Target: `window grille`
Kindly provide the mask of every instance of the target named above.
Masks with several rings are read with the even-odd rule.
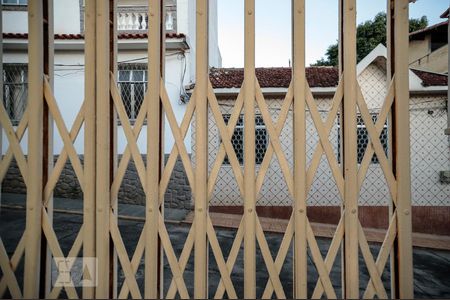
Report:
[[[123,64],[119,64],[118,71],[118,84],[124,106],[128,116],[131,121],[134,121],[136,119],[144,99],[147,88],[147,83],[148,77],[146,64],[133,64],[125,63]]]
[[[359,114],[357,117],[357,160],[359,165],[362,161],[369,141],[369,136],[367,131],[366,126],[361,116]],[[388,138],[387,123],[385,123],[382,131],[379,138],[384,151],[387,156],[388,146]],[[337,150],[338,148],[338,161],[341,162],[340,147],[340,122],[338,117],[338,127],[337,125],[338,133],[338,137],[337,141],[338,145]],[[379,162],[376,154],[374,154],[371,160],[372,163],[378,164]],[[377,119],[377,115],[372,113],[372,121],[375,123]]]
[[[27,64],[3,64],[3,102],[4,106],[13,125],[17,125],[22,118],[26,108],[27,103],[28,89],[28,68]]]
[[[268,137],[265,125],[261,115],[255,115],[255,164],[261,164],[267,149],[268,143]],[[240,115],[239,119],[236,125],[231,141],[238,160],[241,165],[244,163],[244,120],[243,115]],[[227,125],[231,116],[230,114],[223,114],[224,121]],[[224,164],[230,164],[227,155],[224,160]]]
[[[2,2],[1,3],[5,5],[27,5],[28,0],[2,0]]]

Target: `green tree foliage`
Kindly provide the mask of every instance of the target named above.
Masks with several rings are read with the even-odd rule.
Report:
[[[386,46],[386,14],[382,12],[376,15],[373,20],[370,20],[360,24],[357,27],[357,38],[356,42],[357,50],[357,62],[361,60],[380,43]],[[312,65],[319,66],[338,66],[338,44],[336,43],[328,47],[325,54],[325,58],[322,58]],[[429,24],[426,16],[423,16],[418,19],[410,19],[409,24],[409,32],[411,32],[424,28]]]

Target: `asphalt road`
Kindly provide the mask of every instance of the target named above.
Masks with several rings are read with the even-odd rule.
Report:
[[[450,252],[416,248],[414,248],[414,276],[415,298],[450,298]],[[23,232],[25,226],[24,221],[24,210],[18,209],[8,209],[2,208],[0,212],[0,235],[10,257]],[[82,215],[55,213],[54,218],[54,228],[63,252],[67,254],[80,228],[82,220]],[[119,227],[130,258],[134,250],[144,223],[138,221],[120,220]],[[176,255],[180,255],[182,249],[189,230],[188,225],[176,224],[166,224]],[[292,272],[293,268],[292,251],[289,251],[284,265],[281,271],[280,278],[287,297],[292,297]],[[231,277],[238,296],[243,297],[243,250],[242,246]],[[261,296],[267,282],[268,276],[262,256],[258,249],[256,258],[257,262],[257,295]],[[209,253],[209,283],[210,297],[213,297],[220,279],[220,274],[216,265],[212,251]],[[216,233],[223,253],[227,256],[235,236],[236,231],[216,228]],[[338,296],[340,295],[340,258],[338,256],[331,272],[331,280]],[[191,256],[184,273],[184,277],[189,293],[193,296],[193,260]],[[282,240],[282,235],[266,233],[266,238],[274,258]],[[309,264],[308,271],[308,285],[309,295],[311,294],[317,281],[317,273],[308,253]],[[360,272],[361,294],[369,278],[361,255],[360,257]],[[164,288],[166,292],[172,277],[167,259],[164,258]],[[144,264],[142,260],[136,276],[138,284],[143,292],[143,284]],[[330,239],[317,239],[323,256],[325,256],[330,242]],[[389,269],[382,274],[382,279],[389,295]],[[23,273],[23,262],[16,273],[21,286]],[[373,254],[378,253],[379,245],[373,243],[370,247]],[[123,281],[123,273],[119,267],[119,278],[120,286]]]

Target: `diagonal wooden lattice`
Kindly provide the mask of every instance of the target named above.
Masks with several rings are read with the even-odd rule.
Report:
[[[62,251],[50,217],[48,205],[59,177],[68,159],[69,159],[73,167],[78,181],[82,190],[84,190],[84,169],[74,147],[74,143],[79,133],[84,120],[84,103],[76,117],[71,129],[69,133],[60,111],[56,100],[53,95],[52,89],[49,83],[48,78],[44,77],[44,98],[54,122],[63,142],[63,148],[54,167],[49,175],[48,180],[44,188],[43,196],[42,217],[42,228],[51,256],[60,259],[64,259],[65,257]],[[48,298],[58,298],[63,286],[69,298],[78,298],[78,294],[73,284],[72,279],[68,282],[62,281],[62,286],[53,287],[48,294]],[[82,247],[83,237],[83,225],[79,231],[73,244],[68,254],[67,258],[74,258],[78,256]],[[71,271],[73,260],[68,260],[65,266],[65,271]]]
[[[26,110],[21,121],[15,130],[2,102],[0,106],[0,124],[6,134],[9,145],[6,154],[1,158],[0,165],[0,181],[3,181],[13,158],[15,158],[18,164],[21,173],[25,183],[26,184],[28,180],[27,171],[28,165],[20,144],[28,125],[28,110]],[[15,273],[19,264],[23,257],[25,250],[25,236],[23,233],[17,245],[11,258],[8,255],[2,240],[0,236],[0,265],[3,275],[0,281],[0,298],[4,295],[7,289],[9,290],[12,297],[17,298],[22,298],[22,293],[19,286]]]

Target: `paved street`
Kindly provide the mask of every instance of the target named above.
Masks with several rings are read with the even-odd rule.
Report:
[[[418,248],[414,248],[415,298],[450,298],[450,252]],[[0,212],[0,234],[10,256],[24,229],[24,210],[3,207]],[[54,217],[54,227],[64,253],[67,254],[81,225],[82,216],[76,214],[56,213]],[[123,240],[130,256],[137,243],[143,225],[142,221],[120,220],[119,225]],[[182,223],[168,223],[167,226],[176,254],[180,254],[190,226]],[[287,297],[292,297],[292,251],[289,252],[280,276]],[[242,247],[232,274],[232,279],[238,295],[243,297],[243,257]],[[227,256],[235,235],[235,230],[223,229],[216,228],[217,236],[223,252]],[[258,250],[257,259],[257,295],[261,295],[265,287],[268,278],[262,257]],[[211,251],[210,252],[209,282],[211,297],[214,295],[220,276]],[[266,237],[273,256],[279,247],[283,235],[275,233],[267,233]],[[193,284],[193,260],[191,256],[184,273],[184,277],[190,293],[192,296]],[[338,257],[331,273],[331,280],[339,296],[340,274],[339,270],[340,258]],[[311,294],[317,280],[317,274],[309,256],[310,266],[308,272],[308,289]],[[170,269],[166,259],[164,259],[164,285],[166,291],[171,281]],[[360,277],[361,287],[368,282],[368,276],[361,256],[360,259],[361,273]],[[319,238],[318,243],[324,257],[331,240],[324,238]],[[137,280],[139,285],[143,291],[143,261],[137,273]],[[388,271],[384,271],[383,278],[386,288],[389,294],[388,284],[389,278]],[[376,254],[379,248],[378,244],[371,244],[372,253]],[[119,281],[123,281],[122,273],[119,269]],[[20,269],[17,277],[22,277]]]

